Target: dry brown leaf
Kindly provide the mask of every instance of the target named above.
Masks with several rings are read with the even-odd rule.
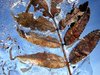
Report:
[[[18,17],[16,17],[14,15],[15,20],[19,23],[17,24],[21,24],[22,26],[31,28],[33,30],[37,30],[35,29],[42,31],[46,31],[50,30],[52,32],[56,31],[55,27],[54,27],[52,22],[51,22],[45,18],[43,17],[39,17],[38,19],[34,19],[32,14],[28,13],[22,13],[18,14]]]
[[[14,19],[16,20],[18,24],[20,24],[25,27],[29,27],[32,23],[33,26],[32,21],[33,23],[33,14],[29,13],[21,12],[23,13],[19,13],[16,18],[13,14]]]
[[[57,15],[60,11],[60,9],[56,8],[57,4],[58,4],[64,0],[51,0],[51,10],[50,8],[51,14],[49,13],[49,9],[47,4],[45,0],[32,0],[31,4],[34,6],[34,10],[36,11],[42,9],[44,9],[43,14],[45,16],[54,17],[56,13]]]
[[[58,40],[57,39],[50,36],[45,36],[37,34],[33,32],[24,33],[24,31],[17,29],[18,32],[20,36],[24,38],[28,41],[34,44],[46,47],[55,48],[60,47],[60,44]]]
[[[77,8],[77,7],[72,9],[70,13],[67,14],[65,19],[62,19],[59,23],[59,28],[62,30],[63,29],[68,25],[69,25],[74,22],[77,22],[80,18],[81,17],[83,16],[84,12],[86,12],[86,11],[88,7],[88,2],[85,2],[85,3],[79,6],[79,8]]]
[[[45,16],[51,16],[49,13],[48,5],[47,4],[45,0],[32,0],[32,4],[34,7],[35,12],[36,11],[42,9],[44,9],[43,14]]]
[[[43,7],[45,11],[48,12],[48,6],[45,0],[32,0],[32,4],[34,7],[35,12],[36,10],[43,9]]]
[[[55,32],[56,30],[52,22],[48,21],[47,19],[43,17],[40,17],[34,21],[33,24],[35,25],[31,25],[30,28],[34,30],[34,29],[38,28],[37,29],[41,31],[46,31],[50,30],[51,32]]]
[[[89,20],[90,14],[90,9],[88,7],[87,10],[80,19],[76,22],[71,24],[70,27],[66,33],[64,37],[64,40],[66,45],[70,45],[76,41],[79,37],[83,31],[85,27]]]
[[[43,66],[41,67],[55,68],[61,68],[65,66],[66,66],[65,62],[63,58],[55,54],[49,53],[43,52],[45,53],[40,53],[32,54],[28,55],[18,56],[17,57],[20,61],[25,63],[27,61],[34,65]]]
[[[59,10],[61,9],[57,8],[58,7],[56,6],[64,0],[51,0],[51,9],[50,10],[53,17],[61,11]]]
[[[84,58],[91,53],[99,41],[100,39],[100,29],[99,29],[92,31],[92,32],[85,36],[83,40],[80,41],[77,45],[71,52],[69,56],[69,59],[70,63],[74,64],[78,62]]]

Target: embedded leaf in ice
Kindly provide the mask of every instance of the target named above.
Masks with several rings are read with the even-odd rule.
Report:
[[[49,53],[47,53],[43,52],[45,53],[40,53],[32,54],[28,55],[18,56],[17,57],[20,61],[25,63],[27,61],[31,63],[29,64],[33,64],[34,66],[34,64],[39,66],[51,68],[61,68],[65,66],[66,66],[65,62],[63,58],[55,54]]]
[[[87,9],[88,5],[88,1],[83,4],[79,6],[79,8],[81,12],[85,12]]]
[[[21,12],[23,13],[19,13],[17,16],[19,17],[15,17],[12,12],[12,15],[14,18],[18,23],[19,24],[20,24],[25,27],[31,27],[29,26],[34,24],[32,24],[33,22],[33,14],[29,13]]]
[[[64,37],[65,44],[68,45],[69,45],[75,42],[79,37],[85,28],[85,27],[89,20],[90,16],[90,9],[88,7],[85,13],[84,11],[84,13],[80,19],[76,22],[71,24],[70,27],[66,33]]]
[[[54,16],[59,13],[60,13],[60,9],[58,7],[57,9],[57,4],[61,3],[63,0],[51,0],[51,9],[50,10],[52,15]]]
[[[45,36],[37,34],[33,32],[30,32],[26,33],[22,30],[18,29],[17,30],[20,36],[27,40],[28,41],[32,43],[38,45],[42,46],[46,47],[44,46],[54,48],[60,47],[60,44],[58,40],[57,39],[50,36]]]
[[[35,25],[31,25],[30,28],[33,29],[37,28],[38,30],[42,31],[46,31],[50,30],[52,32],[56,31],[56,30],[52,22],[51,22],[45,18],[43,17],[39,17],[38,19],[34,20],[33,24]]]
[[[45,18],[43,17],[39,17],[38,19],[34,19],[32,14],[28,13],[26,13],[22,12],[24,13],[19,13],[17,18],[16,16],[15,18],[14,14],[13,16],[18,23],[19,24],[23,25],[22,26],[31,28],[33,30],[37,30],[35,29],[42,31],[46,31],[50,30],[52,32],[56,31],[55,27],[54,27],[52,22],[51,22]]]
[[[32,0],[32,4],[34,7],[35,11],[40,9],[44,8],[47,13],[48,11],[48,6],[45,0]]]
[[[59,23],[59,28],[62,29],[63,29],[67,26],[65,25],[70,25],[71,23],[76,22],[83,16],[84,12],[86,12],[88,7],[88,2],[85,2],[85,3],[79,6],[79,8],[77,8],[77,7],[72,9],[70,13],[67,14],[65,19],[62,19]]]
[[[77,45],[71,52],[69,56],[69,59],[70,63],[74,64],[78,62],[84,58],[88,55],[90,54],[97,44],[99,42],[100,38],[100,29],[96,30],[95,30],[89,33],[89,34],[85,36],[83,40],[80,41]]]
[[[35,12],[36,11],[40,9],[44,9],[43,14],[45,16],[50,16],[48,6],[45,0],[32,0],[32,2],[31,2],[34,7]]]

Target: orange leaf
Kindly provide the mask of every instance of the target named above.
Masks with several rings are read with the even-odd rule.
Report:
[[[40,53],[32,54],[28,55],[18,56],[17,57],[20,61],[25,63],[26,62],[28,61],[30,64],[36,65],[44,67],[53,68],[61,68],[65,66],[66,66],[65,62],[63,58],[55,54],[49,53],[43,52],[45,53]]]
[[[25,27],[29,27],[29,24],[30,26],[33,21],[33,14],[29,13],[27,13],[21,12],[23,13],[19,13],[16,18],[14,15],[12,15],[17,22],[19,24],[20,24]]]
[[[84,37],[84,39],[80,41],[77,45],[71,52],[69,56],[69,59],[70,63],[74,64],[78,62],[84,58],[91,53],[99,41],[100,39],[100,29],[96,30],[95,30],[90,33]]]
[[[34,7],[35,12],[36,11],[40,9],[44,9],[43,14],[45,16],[51,16],[49,13],[48,6],[45,0],[32,0],[32,4]]]
[[[63,0],[51,0],[51,10],[50,8],[51,13],[53,16],[53,18],[56,14],[60,13],[60,9],[56,8],[57,4],[61,3]]]
[[[86,12],[84,12],[83,16],[76,22],[71,24],[70,27],[66,33],[64,37],[65,44],[68,45],[69,45],[75,42],[79,37],[83,31],[86,25],[89,20],[90,14],[90,10],[91,9],[87,8]]]
[[[34,20],[33,24],[35,25],[31,25],[30,28],[32,29],[36,29],[36,28],[41,31],[46,31],[50,30],[51,32],[55,32],[56,30],[52,22],[48,21],[47,19],[43,17],[39,17],[38,19]]]
[[[50,30],[52,32],[56,31],[55,27],[54,27],[52,22],[51,22],[45,18],[43,17],[39,17],[38,19],[34,19],[32,14],[28,13],[23,13],[25,12],[18,14],[18,17],[15,17],[14,15],[15,20],[19,23],[17,24],[20,24],[25,27],[28,27],[33,30],[37,30],[35,29],[42,31],[46,31]]]
[[[59,27],[60,29],[64,29],[67,25],[69,25],[74,22],[76,22],[80,19],[79,18],[83,16],[84,12],[86,12],[86,11],[88,7],[88,2],[85,2],[85,3],[79,6],[79,8],[77,8],[77,7],[72,9],[70,13],[67,14],[65,19],[62,19],[59,23]]]
[[[32,0],[32,4],[34,7],[35,11],[41,9],[43,9],[44,7],[45,11],[49,12],[48,11],[48,6],[45,0]]]
[[[45,36],[37,34],[33,32],[30,32],[26,33],[23,31],[19,29],[17,29],[18,32],[20,36],[27,40],[28,41],[32,43],[38,45],[42,46],[46,47],[44,46],[54,48],[60,47],[60,44],[58,40],[57,39],[50,36]]]

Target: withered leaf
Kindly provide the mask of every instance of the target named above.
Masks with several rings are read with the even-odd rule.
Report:
[[[43,52],[45,53],[40,53],[32,54],[28,55],[18,56],[17,57],[20,61],[25,63],[27,61],[32,64],[35,65],[36,65],[44,67],[53,68],[61,68],[65,66],[66,66],[65,61],[63,58],[55,54],[49,53]]]
[[[55,32],[56,30],[52,22],[48,21],[47,19],[43,17],[39,17],[38,19],[34,20],[33,24],[35,25],[31,25],[30,28],[34,30],[34,29],[38,28],[37,29],[41,31],[46,31],[50,30],[51,32]]]
[[[34,7],[34,9],[35,11],[41,9],[45,8],[44,9],[47,13],[48,11],[48,6],[45,0],[32,0],[32,2],[31,2]]]
[[[23,13],[19,13],[16,18],[14,15],[12,15],[17,22],[19,24],[20,24],[25,27],[28,27],[32,24],[33,20],[33,14],[29,13],[21,12]]]
[[[18,17],[15,17],[14,15],[15,20],[19,23],[17,24],[21,24],[22,26],[31,28],[33,30],[37,30],[35,29],[42,31],[46,31],[50,30],[52,32],[56,31],[55,27],[54,27],[52,22],[51,22],[45,18],[43,17],[39,17],[38,19],[34,19],[32,14],[28,13],[26,13],[22,12],[24,13],[20,13],[19,12]]]
[[[44,9],[43,14],[45,16],[50,16],[48,6],[45,0],[32,0],[32,2],[31,2],[34,7],[35,12],[36,11],[42,9]]]
[[[70,27],[66,33],[64,37],[64,40],[66,45],[70,45],[76,41],[79,37],[83,31],[85,27],[89,20],[90,14],[90,10],[91,9],[87,8],[86,12],[84,12],[83,16],[76,22],[71,24]]]
[[[79,6],[79,8],[77,8],[77,7],[72,9],[70,13],[67,14],[65,19],[62,19],[59,23],[59,28],[62,30],[63,29],[68,25],[69,25],[74,22],[77,22],[80,18],[81,17],[83,16],[84,12],[86,12],[86,11],[88,7],[88,2],[85,2],[85,3]]]
[[[60,47],[60,44],[58,40],[57,39],[50,36],[45,36],[37,34],[33,32],[30,32],[26,33],[22,30],[18,29],[17,30],[20,36],[27,40],[28,41],[34,44],[46,47],[55,48]]]
[[[83,40],[80,41],[77,45],[71,52],[69,56],[69,62],[73,64],[77,63],[78,62],[84,58],[91,53],[99,41],[100,39],[100,29],[96,29],[98,30],[95,30],[91,32],[87,35],[85,36]]]
[[[64,0],[51,0],[51,9],[50,9],[52,16],[54,16],[59,13],[60,13],[60,9],[56,7],[58,6],[57,5],[63,1]]]

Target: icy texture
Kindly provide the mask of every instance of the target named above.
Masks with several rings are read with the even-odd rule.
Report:
[[[1,35],[0,40],[0,75],[5,75],[3,74],[10,75],[42,75],[40,74],[47,75],[68,75],[68,73],[66,67],[57,69],[51,69],[51,70],[47,68],[43,67],[41,67],[34,65],[32,67],[29,71],[23,73],[21,70],[23,68],[28,68],[32,65],[30,64],[24,64],[17,60],[18,59],[12,60],[10,60],[10,57],[9,52],[12,48],[12,56],[14,57],[19,55],[30,54],[34,54],[40,52],[44,52],[44,51],[56,54],[62,56],[63,56],[63,54],[61,50],[59,49],[61,48],[54,48],[56,49],[51,48],[43,47],[37,45],[33,45],[33,44],[28,42],[24,39],[19,36],[16,30],[17,23],[14,20],[11,15],[11,11],[12,12],[16,15],[16,14],[21,12],[24,11],[25,11],[25,9],[29,1],[30,0],[22,0],[24,2],[21,2],[21,0],[9,0],[10,1],[4,0],[0,0],[1,5],[0,6],[2,9],[2,11],[0,11],[0,15],[1,19],[0,21],[3,23],[0,23],[0,37]],[[74,74],[77,75],[83,75],[81,74],[88,75],[93,75],[89,73],[93,71],[88,71],[87,69],[91,70],[91,64],[90,66],[89,61],[87,58],[84,63],[83,62],[82,67],[79,63],[78,69],[76,69],[75,73],[81,72],[78,74]],[[62,10],[58,16],[57,15],[56,20],[57,24],[62,18],[64,18],[70,7],[68,7],[65,2],[65,0],[64,1],[63,3],[59,5]],[[49,33],[51,32],[45,32],[47,33],[43,33],[43,34],[53,35],[52,34]],[[66,48],[66,54],[68,54],[69,53]],[[54,35],[53,36],[57,37],[57,35]],[[30,8],[33,9],[29,11],[33,12],[31,11],[34,9]],[[2,15],[6,15],[7,16],[2,16]],[[46,1],[51,1],[49,0],[48,0]],[[65,7],[66,5],[66,8],[63,7]],[[28,30],[27,28],[26,31]],[[38,34],[38,31],[37,32]],[[73,69],[72,70],[73,72]]]
[[[88,56],[86,59],[85,59],[81,62],[80,62],[73,72],[73,75],[93,75],[93,71],[91,66],[90,59]]]
[[[75,5],[79,3],[79,0],[68,0],[66,1],[72,5],[75,4]]]

